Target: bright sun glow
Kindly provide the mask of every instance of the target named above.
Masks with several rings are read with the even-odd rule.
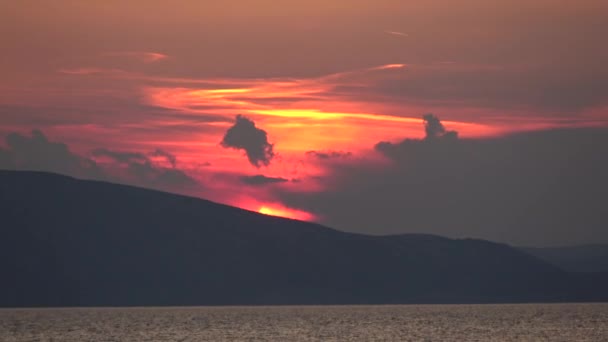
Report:
[[[293,219],[310,221],[314,219],[314,217],[312,214],[297,210],[287,208],[271,207],[267,205],[264,205],[259,208],[258,212],[265,215],[275,216],[289,218]]]
[[[263,206],[259,209],[259,213],[267,215],[277,215],[278,213],[274,210],[265,206]]]

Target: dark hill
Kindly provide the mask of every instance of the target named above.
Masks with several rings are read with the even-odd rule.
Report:
[[[293,304],[483,302],[602,300],[608,299],[604,285],[608,284],[598,277],[572,275],[510,246],[479,240],[453,240],[429,235],[369,236],[346,233],[309,223],[267,216],[199,199],[103,182],[85,181],[47,173],[0,171],[0,306],[73,306],[248,304]]]
[[[520,249],[538,258],[546,261],[567,271],[574,272],[608,272],[608,245],[596,244],[571,246],[535,248],[522,248]]]

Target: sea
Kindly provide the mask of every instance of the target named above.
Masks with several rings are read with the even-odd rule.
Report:
[[[0,342],[22,341],[195,341],[570,341],[608,341],[608,304],[591,304],[443,305],[322,306],[189,307],[105,308],[0,309]]]

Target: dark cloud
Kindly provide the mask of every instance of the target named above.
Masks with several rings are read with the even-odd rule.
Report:
[[[284,178],[276,177],[269,177],[262,175],[255,175],[253,176],[242,176],[240,179],[241,182],[248,185],[257,186],[261,186],[269,184],[273,184],[289,182],[289,180]]]
[[[95,157],[105,157],[111,160],[110,166],[117,166],[126,167],[130,176],[128,179],[115,176],[91,158],[80,156],[70,151],[69,147],[63,143],[49,141],[41,131],[33,130],[30,137],[19,133],[11,133],[7,135],[6,140],[7,149],[0,149],[0,168],[20,170],[31,170],[53,172],[81,178],[110,181],[175,192],[189,192],[190,188],[201,190],[201,184],[189,176],[183,171],[176,168],[177,161],[175,156],[163,150],[158,149],[148,154],[117,151],[102,148],[93,150],[90,154]],[[164,157],[172,167],[166,168],[155,164],[149,157]]]
[[[71,152],[66,144],[49,141],[45,135],[39,130],[33,130],[30,137],[19,133],[11,133],[6,136],[6,144],[8,149],[0,153],[5,156],[0,156],[0,167],[21,170],[26,170],[47,171],[91,179],[106,179],[103,172],[94,161],[77,155]]]
[[[438,117],[432,114],[424,114],[423,118],[425,125],[425,131],[426,135],[425,138],[426,140],[442,138],[448,137],[449,138],[457,138],[457,132],[453,131],[447,131],[441,122]]]
[[[114,151],[103,148],[99,148],[92,151],[91,154],[96,157],[107,157],[112,159],[117,162],[122,163],[149,163],[149,159],[144,154],[136,152]]]
[[[312,157],[323,160],[332,159],[347,158],[352,156],[352,152],[332,151],[318,151],[312,150],[306,152],[306,155]]]
[[[98,157],[106,157],[126,166],[132,178],[132,182],[137,185],[163,189],[166,190],[177,190],[184,187],[190,187],[199,186],[198,182],[189,176],[184,172],[176,168],[177,161],[175,156],[163,150],[159,149],[146,154],[135,152],[115,151],[101,148],[92,151],[92,155]],[[170,168],[165,168],[154,163],[149,156],[155,157],[156,156],[164,157],[173,166]]]
[[[432,233],[457,237],[476,237],[527,245],[571,244],[595,242],[608,242],[607,217],[605,205],[608,194],[608,157],[608,129],[598,128],[565,129],[520,133],[502,137],[483,139],[459,139],[433,120],[427,120],[427,127],[436,138],[417,140],[408,139],[398,143],[385,142],[377,144],[376,151],[392,161],[390,167],[380,168],[372,164],[332,165],[333,171],[326,180],[327,191],[316,193],[290,193],[283,189],[275,189],[285,204],[319,214],[328,225],[345,230],[375,234],[418,232]]]
[[[237,149],[245,151],[249,161],[254,167],[268,166],[275,156],[273,144],[269,143],[267,136],[267,132],[262,129],[256,127],[255,123],[251,120],[241,115],[237,115],[235,123],[226,133],[221,143],[223,147]]]
[[[176,167],[177,160],[175,155],[172,154],[164,150],[160,149],[156,149],[156,150],[148,154],[151,156],[156,157],[162,157],[166,159],[169,164],[174,168]]]
[[[394,160],[399,161],[407,158],[408,167],[413,168],[434,161],[441,163],[447,159],[458,155],[460,147],[460,142],[456,131],[447,131],[438,117],[432,114],[425,114],[423,118],[426,134],[424,140],[411,139],[407,139],[400,143],[396,144],[389,142],[380,142],[375,146],[375,150]]]

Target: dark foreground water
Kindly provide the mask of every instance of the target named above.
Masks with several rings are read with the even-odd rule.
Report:
[[[608,341],[608,304],[526,304],[522,305],[414,305],[392,306],[325,306],[149,308],[5,309],[0,309],[0,341],[239,341]]]

